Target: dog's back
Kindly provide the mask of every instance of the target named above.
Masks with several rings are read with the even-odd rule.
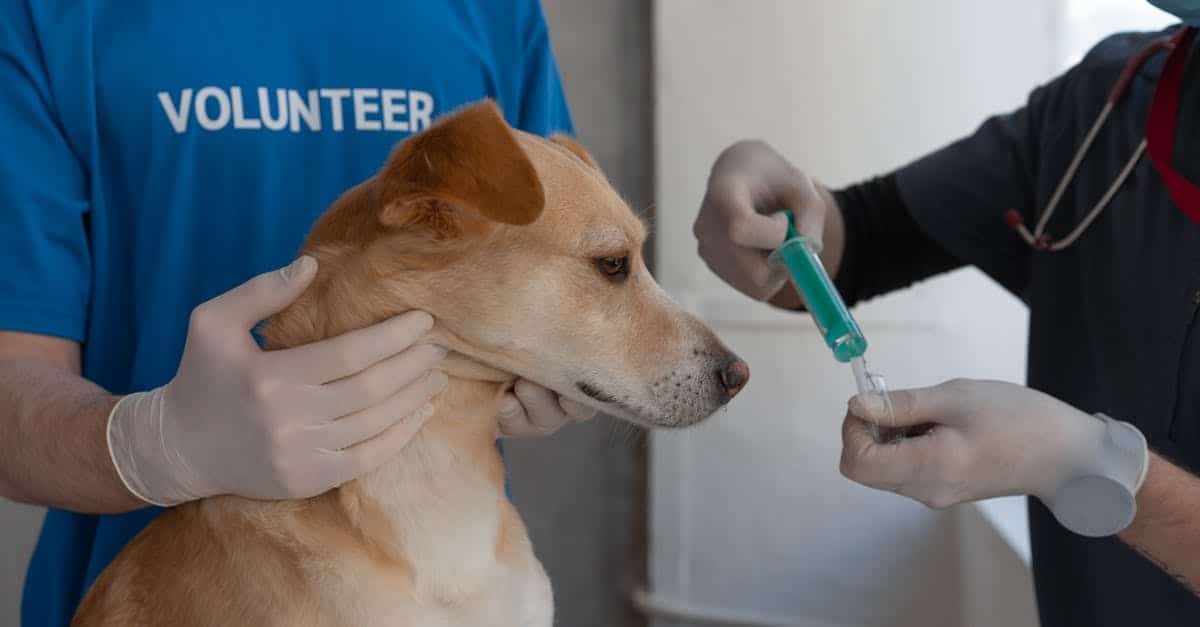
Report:
[[[287,582],[273,581],[289,572],[271,544],[254,541],[259,527],[239,513],[259,509],[253,502],[234,503],[227,497],[185,504],[163,512],[129,543],[95,582],[77,612],[72,625],[114,627],[174,625],[297,625],[336,624],[319,621],[313,601],[305,597],[281,598],[281,593],[296,589]]]

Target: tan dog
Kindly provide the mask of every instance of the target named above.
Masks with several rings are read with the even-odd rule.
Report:
[[[701,421],[733,397],[746,382],[749,370],[702,325],[671,302],[646,271],[640,255],[646,231],[583,149],[564,136],[550,140],[511,130],[489,101],[459,111],[400,144],[380,173],[343,195],[316,224],[304,249],[320,260],[319,274],[300,300],[268,322],[263,332],[268,349],[304,344],[360,328],[416,307],[432,313],[437,322],[430,340],[453,351],[443,366],[451,381],[435,403],[435,415],[399,456],[366,476],[310,500],[273,502],[218,496],[164,511],[119,554],[94,584],[74,619],[76,626],[301,626],[334,625],[550,627],[553,611],[550,586],[516,511],[504,495],[504,470],[495,443],[499,400],[518,375],[639,425],[677,427]]]

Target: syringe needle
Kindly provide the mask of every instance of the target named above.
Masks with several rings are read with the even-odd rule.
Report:
[[[850,360],[858,394],[865,399],[869,397],[877,397],[882,404],[883,416],[876,416],[889,424],[895,425],[894,415],[884,378],[880,375],[869,371],[864,357],[860,355]],[[894,442],[898,437],[890,436],[885,440],[876,421],[868,421],[868,431],[876,442],[881,443]]]

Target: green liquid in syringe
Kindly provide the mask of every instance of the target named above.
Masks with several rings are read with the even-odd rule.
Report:
[[[774,254],[786,265],[795,286],[802,296],[807,308],[813,317],[826,343],[838,361],[847,362],[856,357],[861,357],[867,349],[867,341],[836,289],[823,266],[817,253],[807,240],[799,236],[794,228],[792,211],[784,211],[788,221],[787,238]]]

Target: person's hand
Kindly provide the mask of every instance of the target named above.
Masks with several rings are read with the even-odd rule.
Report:
[[[595,416],[596,410],[572,400],[561,397],[552,391],[526,380],[518,380],[514,386],[513,392],[505,395],[501,402],[501,412],[498,419],[499,435],[506,438],[538,437],[553,434],[566,424],[585,421]]]
[[[710,174],[705,197],[693,228],[698,244],[699,254],[711,270],[731,286],[754,299],[762,301],[770,299],[784,287],[788,276],[783,269],[772,269],[767,262],[769,254],[783,243],[787,230],[786,217],[780,212],[790,208],[795,214],[797,232],[806,238],[819,252],[830,201],[807,175],[795,168],[767,144],[757,141],[742,141],[727,148],[717,159]]]
[[[1086,414],[1041,392],[1013,384],[989,381],[955,380],[934,387],[889,392],[895,419],[888,418],[879,397],[852,397],[843,427],[842,474],[857,482],[910,497],[934,508],[999,496],[1026,494],[1039,497],[1065,527],[1086,536],[1112,535],[1129,524],[1135,511],[1134,497],[1141,484],[1149,458],[1145,439],[1134,426],[1102,416]],[[891,443],[879,443],[869,434],[867,421],[889,428],[917,433]]]
[[[423,312],[412,311],[364,329],[307,345],[275,351],[262,351],[249,333],[255,323],[283,309],[301,294],[315,275],[316,260],[304,256],[286,268],[261,275],[197,307],[192,314],[181,363],[175,377],[163,387],[123,397],[110,414],[107,432],[110,453],[121,479],[134,495],[151,504],[167,506],[213,495],[230,494],[262,499],[299,498],[317,495],[377,467],[406,445],[432,412],[429,401],[446,386],[446,376],[435,368],[447,354],[443,348],[417,343],[432,329],[432,317]]]

